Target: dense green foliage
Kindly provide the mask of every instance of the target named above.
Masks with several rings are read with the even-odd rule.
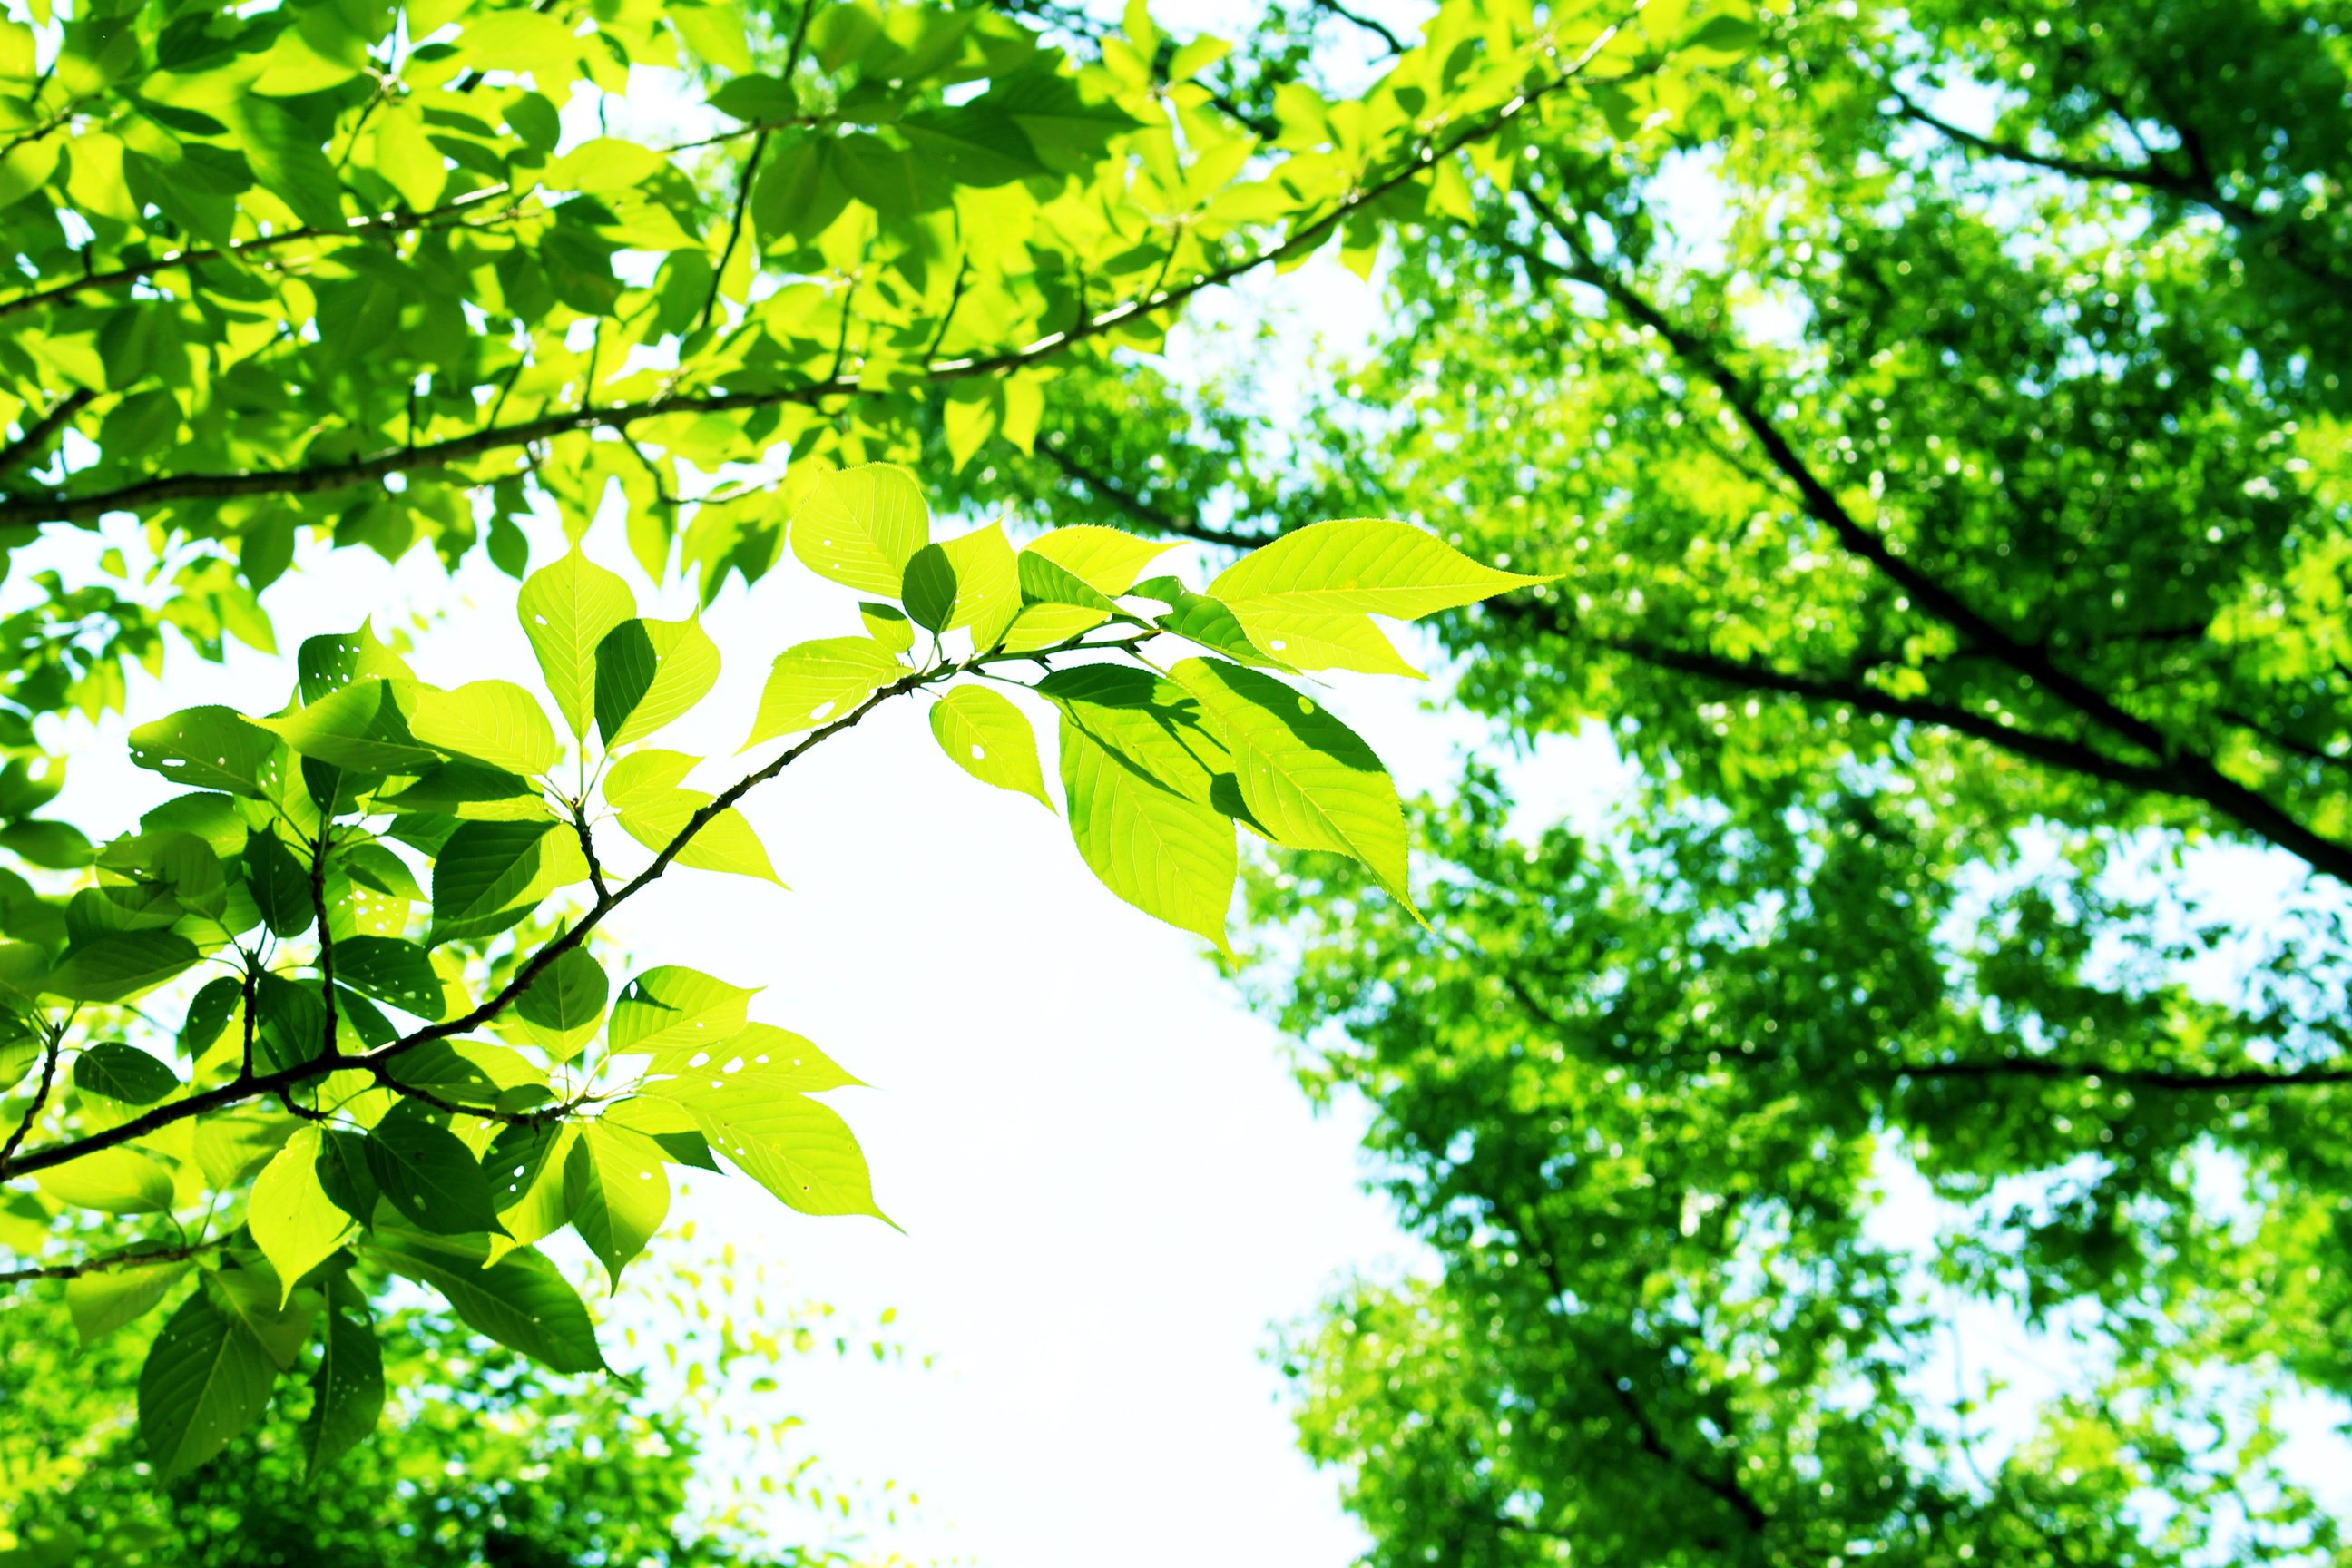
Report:
[[[1059,438],[970,481],[1131,526],[1249,543],[1335,510],[1423,519],[1476,555],[1559,580],[1439,623],[1468,700],[1535,752],[1525,776],[1583,765],[1557,737],[1600,729],[1640,768],[1631,798],[1602,826],[1533,821],[1487,773],[1423,815],[1441,852],[1416,889],[1427,924],[1392,915],[1358,873],[1288,859],[1256,882],[1255,908],[1287,928],[1261,945],[1254,984],[1301,1037],[1310,1086],[1364,1097],[1402,1213],[1444,1262],[1434,1282],[1353,1290],[1290,1343],[1309,1451],[1343,1470],[1381,1563],[2340,1561],[2325,1448],[2279,1447],[2298,1399],[2352,1394],[2347,1359],[2352,826],[2352,15],[2336,4],[2209,0],[1878,6],[1771,5],[1750,54],[1696,76],[1669,123],[1594,95],[1515,126],[1508,168],[1387,252],[1392,331],[1322,379],[1302,427],[1277,438],[1234,417],[1247,384],[1205,400],[1138,366],[1117,388],[1048,405]],[[1319,68],[1296,51],[1312,6],[1260,39],[1257,81]],[[2022,1341],[2048,1373],[1995,1398],[1986,1378]],[[1151,460],[1172,427],[1202,438],[1181,461]]]
[[[790,1418],[774,1416],[752,1387],[771,1388],[796,1357],[850,1346],[824,1310],[775,1300],[757,1272],[723,1255],[634,1278],[624,1308],[643,1310],[654,1283],[666,1320],[693,1306],[686,1332],[664,1322],[662,1357],[643,1370],[657,1387],[610,1378],[556,1375],[437,1315],[403,1308],[383,1325],[381,1341],[393,1382],[404,1391],[383,1436],[338,1465],[331,1487],[309,1480],[301,1421],[280,1411],[193,1473],[158,1489],[142,1476],[127,1388],[137,1377],[137,1347],[130,1336],[111,1336],[79,1352],[63,1303],[20,1292],[0,1306],[0,1362],[9,1369],[0,1412],[0,1522],[19,1543],[0,1552],[8,1568],[58,1568],[100,1562],[132,1568],[259,1568],[268,1564],[316,1564],[320,1568],[562,1568],[604,1563],[661,1563],[672,1568],[776,1568],[869,1559],[836,1547],[782,1545],[800,1535],[824,1541],[866,1520],[873,1503],[829,1489]]]
[[[883,702],[922,694],[946,754],[980,780],[1052,802],[1015,685],[1057,719],[1061,803],[1087,862],[1121,897],[1223,947],[1242,826],[1276,843],[1354,856],[1402,898],[1407,845],[1393,787],[1367,745],[1284,676],[1399,665],[1368,612],[1411,619],[1525,584],[1398,522],[1343,521],[1273,543],[1199,588],[1142,572],[1159,548],[1104,529],[1059,529],[1017,548],[995,523],[935,541],[922,489],[892,458],[1031,446],[1045,380],[1159,342],[1171,313],[1199,292],[1450,202],[1510,128],[1561,95],[1656,79],[1706,17],[1462,3],[1352,104],[1308,104],[1264,139],[1197,80],[1226,46],[1163,37],[1139,4],[1081,65],[1009,15],[942,6],[307,3],[248,11],[205,4],[39,1],[0,23],[0,240],[18,279],[0,297],[0,522],[10,548],[107,520],[137,525],[158,564],[134,580],[112,550],[86,582],[48,572],[13,619],[0,722],[0,1239],[25,1257],[0,1285],[58,1279],[84,1339],[160,1320],[138,1377],[141,1442],[162,1479],[194,1471],[285,1401],[305,1404],[306,1468],[320,1472],[373,1430],[385,1396],[369,1303],[387,1275],[436,1292],[469,1327],[562,1373],[605,1365],[589,1309],[537,1244],[569,1226],[614,1283],[667,1215],[669,1164],[736,1169],[804,1213],[879,1215],[855,1138],[817,1095],[856,1081],[809,1042],[747,1015],[754,987],[667,966],[614,984],[588,943],[617,908],[674,867],[776,879],[737,801]],[[278,712],[195,706],[134,729],[132,760],[185,789],[110,844],[87,842],[53,757],[61,715],[121,708],[126,662],[276,640],[260,598],[306,548],[433,549],[452,562],[478,542],[512,576],[543,694],[499,676],[436,689],[365,626],[303,643]],[[652,621],[581,542],[609,508],[649,577],[689,576],[705,598],[794,559],[859,595],[858,633],[756,650],[775,664],[747,742],[768,757],[713,793],[687,784],[702,760],[646,744],[711,690],[720,656],[695,620]],[[530,572],[523,515],[561,523],[569,550]]]

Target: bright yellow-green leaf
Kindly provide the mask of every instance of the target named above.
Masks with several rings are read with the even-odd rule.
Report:
[[[1107,527],[1081,525],[1055,530],[1028,543],[1024,551],[1057,564],[1102,595],[1114,598],[1129,591],[1145,567],[1176,545],[1177,542],[1148,539]]]
[[[676,841],[698,811],[713,803],[714,795],[677,785],[698,760],[675,752],[649,751],[635,753],[613,765],[603,784],[605,799],[616,809],[621,827],[647,848],[659,854]],[[746,875],[782,884],[753,829],[740,812],[731,807],[707,820],[678,851],[675,863],[688,868]]]
[[[1321,704],[1265,673],[1225,662],[1194,658],[1177,663],[1171,674],[1199,701],[1207,721],[1221,731],[1231,752],[1244,801],[1254,817],[1276,841],[1294,847],[1338,852],[1362,861],[1391,893],[1409,907],[1407,836],[1393,783],[1370,748]]]
[[[551,693],[574,736],[584,739],[594,708],[597,648],[606,636],[635,615],[635,601],[625,583],[617,575],[589,562],[576,544],[565,556],[525,579],[519,595],[518,611]]]
[[[317,1126],[307,1124],[298,1129],[256,1179],[248,1197],[247,1224],[255,1243],[280,1279],[281,1304],[302,1277],[339,1248],[353,1226],[350,1216],[329,1198],[315,1170],[322,1142]]]
[[[171,1173],[154,1159],[136,1150],[119,1146],[101,1150],[39,1173],[35,1181],[50,1195],[69,1205],[118,1215],[163,1212],[171,1209],[174,1185]]]
[[[642,1251],[667,1215],[670,1194],[659,1148],[639,1133],[592,1121],[582,1127],[566,1157],[563,1180],[566,1202],[574,1228],[605,1268],[615,1291],[624,1268]]]
[[[1061,774],[1074,838],[1086,863],[1115,894],[1157,918],[1205,936],[1223,950],[1226,947],[1224,921],[1239,865],[1234,823],[1208,805],[1179,795],[1126,763],[1064,716],[1060,732]]]
[[[423,689],[416,682],[395,679],[357,679],[287,716],[252,721],[261,728],[271,731],[304,756],[359,773],[418,773],[439,763],[439,753],[414,735],[410,718],[422,702]]]
[[[1006,652],[1016,653],[1057,646],[1110,619],[1110,611],[1065,604],[1041,603],[1029,605],[1019,612],[998,644]]]
[[[746,1026],[748,1002],[760,989],[736,987],[696,971],[676,966],[661,966],[645,972],[625,986],[613,1009],[608,1038],[613,1054],[644,1053],[663,1047],[710,1046],[733,1037]]]
[[[870,464],[830,472],[821,478],[792,518],[787,538],[796,557],[818,574],[862,592],[894,597],[900,593],[907,564],[929,539],[929,509],[915,475],[894,464]]]
[[[1033,796],[1051,811],[1052,803],[1045,789],[1034,731],[1026,716],[1005,696],[988,688],[966,686],[951,689],[929,710],[930,730],[950,759],[979,781]]]
[[[862,637],[815,639],[787,649],[776,658],[763,692],[747,748],[772,739],[819,727],[845,714],[877,689],[908,673],[885,646]]]
[[[115,1330],[139,1319],[155,1309],[194,1266],[184,1259],[158,1264],[113,1266],[83,1274],[68,1280],[63,1292],[80,1343],[86,1347]]]
[[[688,711],[716,683],[720,665],[719,651],[695,618],[673,622],[630,620],[614,628],[597,647],[594,707],[598,729],[608,748],[638,741]]]
[[[917,552],[906,573],[903,599],[913,621],[939,633],[972,626],[975,647],[990,647],[1019,609],[1020,600],[1014,554],[1000,525],[992,524]]]
[[[473,681],[448,692],[423,689],[409,723],[412,734],[425,744],[527,778],[543,774],[558,762],[562,750],[538,700],[520,686],[500,679]]]
[[[1311,670],[1339,668],[1374,674],[1391,674],[1421,679],[1423,674],[1407,662],[1368,615],[1356,612],[1303,611],[1270,606],[1267,600],[1245,600],[1232,612],[1251,645],[1292,668]]]
[[[1423,530],[1397,521],[1359,519],[1323,522],[1297,531],[1239,559],[1211,583],[1208,593],[1242,614],[1244,605],[1302,612],[1377,614],[1407,620],[1550,579],[1520,575],[1481,565]]]
[[[753,1021],[725,1040],[711,1045],[666,1047],[655,1051],[647,1070],[654,1086],[648,1091],[684,1104],[707,1097],[730,1097],[737,1093],[813,1093],[863,1084],[803,1037],[768,1024]]]
[[[684,1101],[715,1150],[794,1210],[816,1215],[866,1215],[888,1221],[875,1203],[867,1163],[849,1127],[830,1109],[802,1094],[767,1092],[761,1084],[728,1080],[725,1087]]]

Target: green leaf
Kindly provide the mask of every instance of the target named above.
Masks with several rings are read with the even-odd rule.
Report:
[[[373,1432],[382,1415],[385,1394],[381,1353],[362,1297],[348,1306],[339,1305],[329,1312],[320,1361],[312,1378],[313,1404],[300,1428],[307,1478],[314,1479]]]
[[[1501,572],[1481,565],[1423,530],[1392,521],[1359,519],[1321,522],[1290,533],[1240,558],[1210,583],[1209,595],[1231,606],[1246,626],[1258,609],[1312,614],[1368,613],[1409,620],[1440,610],[1468,605],[1511,589],[1551,580]]]
[[[444,845],[433,869],[433,922],[428,945],[457,938],[492,934],[514,923],[530,907],[523,901],[540,881],[543,847],[555,825],[550,822],[467,821],[461,824]]]
[[[375,1233],[370,1246],[394,1271],[440,1291],[461,1320],[480,1332],[562,1373],[583,1373],[605,1370],[585,1305],[551,1261],[531,1247],[516,1248],[486,1268],[489,1247],[478,1238],[416,1236],[388,1228]]]
[[[1021,606],[1014,554],[1000,525],[992,524],[941,543],[928,545],[917,552],[907,567],[903,598],[911,619],[936,634],[972,626],[975,648],[992,647]]]
[[[941,749],[956,764],[981,782],[1033,796],[1052,811],[1052,803],[1045,788],[1034,733],[1026,716],[1003,694],[982,687],[958,687],[949,691],[929,711],[930,729]]]
[[[1107,616],[1117,608],[1111,599],[1076,574],[1045,555],[1038,554],[1034,544],[1017,557],[1017,581],[1024,603],[1029,605],[1056,605],[1099,611]]]
[[[329,1197],[317,1171],[323,1149],[322,1135],[314,1124],[298,1128],[256,1178],[248,1196],[247,1224],[255,1243],[281,1281],[281,1304],[307,1274],[336,1251],[352,1231],[352,1219]]]
[[[226,706],[205,706],[186,710],[134,729],[128,739],[133,763],[175,782],[255,797],[262,794],[258,781],[261,769],[277,745],[275,737]]]
[[[180,1051],[192,1058],[200,1057],[216,1042],[242,1005],[242,990],[238,981],[224,975],[205,983],[190,1002],[177,1042]]]
[[[1224,921],[1239,864],[1233,822],[1208,805],[1173,793],[1099,744],[1065,713],[1060,730],[1061,773],[1074,838],[1086,863],[1113,893],[1157,918],[1206,937],[1225,951]]]
[[[893,654],[904,654],[911,650],[914,641],[913,626],[905,613],[893,605],[862,601],[857,608],[868,637]]]
[[[1199,703],[1176,684],[1150,672],[1130,667],[1104,664],[1055,671],[1040,680],[1035,689],[1058,708],[1067,721],[1132,769],[1186,799],[1238,818],[1246,818],[1230,753],[1222,739],[1202,722]]]
[[[719,1092],[685,1101],[714,1149],[793,1209],[814,1215],[866,1215],[889,1221],[874,1202],[867,1163],[848,1125],[828,1108],[801,1094],[762,1094],[753,1083],[733,1084],[734,1093]]]
[[[574,1228],[605,1268],[614,1291],[625,1266],[639,1255],[667,1216],[671,1194],[658,1148],[637,1133],[589,1121],[571,1146],[564,1168],[565,1197]]]
[[[877,689],[908,674],[885,646],[864,637],[814,639],[789,648],[776,658],[762,694],[747,748],[772,739],[818,727],[845,715]]]
[[[95,1270],[67,1280],[64,1294],[80,1344],[86,1348],[114,1331],[137,1320],[158,1307],[177,1282],[194,1268],[193,1263],[184,1259],[162,1263],[139,1265],[123,1264]]]
[[[446,692],[422,688],[409,728],[417,740],[435,749],[484,763],[509,774],[535,778],[547,773],[561,759],[562,748],[538,700],[520,686],[502,680],[478,680]]]
[[[473,1040],[435,1040],[404,1051],[385,1068],[391,1086],[419,1090],[453,1104],[519,1110],[544,1103],[551,1098],[546,1075],[522,1055],[506,1047]]]
[[[574,947],[559,955],[516,1000],[511,1016],[524,1037],[565,1061],[576,1056],[602,1025],[609,995],[609,982],[600,963],[583,947]]]
[[[363,840],[336,846],[331,858],[358,884],[387,897],[412,902],[425,901],[426,895],[405,861],[380,842]]]
[[[1014,617],[996,645],[1008,654],[1055,647],[1109,620],[1111,610],[1056,603],[1037,603],[1025,605]]]
[[[660,1047],[648,1065],[648,1092],[685,1104],[701,1099],[819,1092],[845,1087],[864,1085],[803,1037],[769,1024],[754,1022],[716,1045]]]
[[[658,854],[667,849],[698,812],[716,799],[708,793],[679,788],[677,784],[699,760],[667,750],[637,752],[614,765],[603,784],[605,798],[617,810],[619,825],[637,842]],[[675,863],[684,867],[751,876],[782,886],[752,827],[738,810],[730,807],[708,819],[677,853]]]
[[[821,477],[792,517],[787,536],[794,554],[815,574],[861,592],[888,596],[899,594],[909,560],[929,542],[929,510],[919,482],[908,469],[892,464],[871,464],[829,472]]]
[[[260,727],[277,734],[300,755],[361,774],[417,773],[439,763],[440,754],[414,736],[409,716],[421,705],[424,689],[410,680],[360,679],[288,716],[256,721]]]
[[[425,949],[407,941],[385,937],[362,936],[345,938],[334,944],[335,974],[339,983],[408,1013],[436,1022],[446,1016],[446,997],[443,982]]]
[[[468,760],[459,760],[427,770],[404,790],[376,798],[376,805],[397,812],[439,813],[471,820],[540,820],[551,815],[540,792],[524,777]]]
[[[519,614],[552,697],[574,736],[584,739],[594,706],[597,648],[608,634],[635,615],[635,601],[624,579],[589,562],[576,544],[565,556],[525,579],[518,597]]]
[[[673,622],[630,620],[614,628],[597,646],[595,704],[597,727],[608,750],[643,738],[690,710],[710,689],[719,672],[719,652],[695,618]]]
[[[103,1042],[89,1047],[76,1060],[73,1079],[78,1091],[135,1106],[156,1104],[184,1086],[169,1066],[150,1054],[121,1042]]]
[[[299,858],[271,827],[258,827],[248,835],[242,859],[246,887],[261,918],[273,934],[281,937],[298,936],[311,927],[315,918],[307,858]]]
[[[629,983],[614,1006],[608,1037],[609,1051],[615,1055],[646,1052],[663,1047],[711,1045],[730,1038],[746,1026],[748,1003],[760,988],[739,988],[696,971],[676,966],[662,966],[646,971]]]
[[[404,661],[374,637],[371,624],[363,620],[352,633],[320,635],[305,639],[297,650],[298,690],[301,701],[313,702],[362,678],[414,679],[414,673]]]
[[[404,1103],[389,1113],[368,1134],[365,1148],[369,1170],[383,1194],[401,1213],[421,1228],[439,1235],[487,1231],[499,1227],[490,1187],[475,1155],[457,1136],[433,1121],[413,1103]]]
[[[208,1291],[198,1289],[184,1302],[152,1345],[141,1373],[137,1399],[140,1436],[161,1482],[174,1479],[212,1458],[264,1411],[274,1387],[278,1367],[242,1321],[221,1310]]]
[[[192,942],[167,930],[143,930],[100,936],[75,947],[41,984],[42,992],[79,1002],[123,1003],[185,971],[201,957]]]
[[[582,1131],[579,1123],[567,1121],[509,1125],[501,1130],[482,1159],[506,1234],[517,1245],[530,1245],[562,1228],[572,1219],[564,1176],[569,1151]]]
[[[1178,547],[1178,542],[1148,539],[1110,528],[1093,525],[1081,525],[1055,530],[1029,542],[1023,552],[1056,564],[1099,594],[1114,599],[1133,588],[1142,569],[1169,550]]]
[[[299,1360],[319,1300],[316,1292],[306,1292],[289,1306],[281,1301],[281,1288],[271,1268],[233,1268],[208,1274],[203,1282],[223,1311],[241,1323],[280,1370],[290,1370]]]
[[[1305,670],[1339,669],[1423,679],[1423,673],[1405,660],[1377,625],[1365,615],[1347,612],[1314,612],[1246,605],[1231,613],[1252,646],[1270,657],[1244,661]]]
[[[1297,848],[1327,850],[1350,856],[1364,864],[1391,893],[1411,909],[1406,832],[1393,784],[1370,747],[1319,703],[1262,672],[1221,661],[1189,659],[1175,665],[1172,674],[1222,731],[1231,750],[1244,801],[1259,825],[1277,842]]]

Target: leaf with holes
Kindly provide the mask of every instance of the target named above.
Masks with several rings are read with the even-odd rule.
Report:
[[[630,982],[614,1005],[608,1035],[609,1050],[615,1055],[645,1052],[666,1047],[709,1046],[726,1040],[745,1027],[749,1002],[760,988],[740,988],[696,971],[677,966],[662,966],[646,971]]]
[[[592,1121],[582,1127],[568,1153],[564,1169],[564,1195],[574,1228],[605,1268],[613,1289],[616,1291],[623,1268],[641,1253],[667,1214],[670,1194],[660,1149],[640,1134]]]
[[[1026,716],[1004,695],[982,687],[959,687],[949,691],[931,710],[929,722],[939,745],[950,759],[980,782],[1032,796],[1052,811],[1052,802],[1045,788],[1034,733]]]
[[[593,713],[598,647],[613,629],[635,616],[635,601],[625,583],[617,575],[589,562],[575,544],[565,556],[525,579],[518,599],[519,614],[551,693],[575,737],[584,738]]]
[[[877,690],[908,674],[885,646],[862,637],[817,639],[794,646],[777,657],[761,696],[753,728],[744,747],[821,726],[843,717]]]
[[[815,574],[861,592],[893,597],[899,594],[908,562],[929,541],[929,509],[919,484],[910,471],[892,464],[871,464],[829,472],[821,477],[793,515],[787,534],[793,552]]]

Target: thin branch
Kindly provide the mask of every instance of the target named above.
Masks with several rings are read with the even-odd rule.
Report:
[[[2021,1057],[1989,1060],[1964,1060],[1942,1063],[1897,1062],[1885,1067],[1858,1068],[1864,1076],[1921,1079],[1950,1079],[1978,1080],[2009,1078],[2116,1084],[2133,1087],[2190,1092],[2221,1092],[2329,1086],[2352,1082],[2352,1066],[2315,1066],[2288,1069],[2247,1068],[2202,1072],[2177,1068],[2112,1065]]]
[[[726,413],[783,405],[818,405],[829,398],[856,396],[866,390],[837,370],[826,380],[758,391],[666,394],[639,403],[550,414],[428,444],[289,469],[247,470],[240,473],[166,475],[79,496],[57,492],[0,500],[0,523],[79,522],[163,500],[310,493],[373,481],[410,468],[443,466],[566,434],[604,428],[621,432],[640,420],[677,413]],[[1292,256],[1309,236],[1325,233],[1351,213],[1371,205],[1427,171],[1434,161],[1497,134],[1575,82],[1623,26],[1622,21],[1606,28],[1549,80],[1528,89],[1486,116],[1438,134],[1410,152],[1389,175],[1350,191],[1320,216],[1297,222],[1288,240],[1255,251],[1181,284],[1106,308],[1033,342],[985,354],[933,363],[923,373],[933,384],[996,376],[1051,360],[1137,316],[1171,309]]]
[[[33,1097],[22,1118],[0,1145],[0,1179],[10,1173],[15,1157],[45,1107],[53,1087],[56,1070],[62,1047],[63,1026],[52,1026],[48,1031],[41,1076]]]
[[[132,1249],[89,1258],[68,1264],[37,1266],[0,1272],[0,1288],[39,1280],[61,1280],[119,1268],[146,1267],[184,1260],[226,1245],[226,1237],[157,1248]]]
[[[159,258],[103,271],[88,272],[79,277],[0,300],[0,318],[48,304],[89,289],[113,288],[133,283],[177,267],[192,267],[216,260],[245,258],[310,241],[339,242],[396,235],[467,220],[485,201],[508,192],[504,183],[472,192],[423,213],[387,213],[352,219],[341,229],[305,226],[223,247],[185,248]],[[517,202],[468,226],[485,226],[514,217],[524,210],[524,203]]]
[[[727,238],[719,256],[698,324],[698,331],[708,329],[718,302],[726,270],[740,242],[748,211],[748,205],[768,142],[769,131],[762,129],[755,135],[740,183]]]
[[[612,911],[662,877],[706,826],[826,740],[855,726],[876,709],[896,698],[998,663],[1034,660],[1046,655],[1121,647],[1118,642],[1086,642],[1083,634],[1054,647],[1016,654],[992,652],[908,675],[877,690],[847,713],[803,737],[763,767],[744,776],[694,813],[645,869],[611,894],[597,899],[577,921],[532,954],[497,993],[461,1016],[425,1026],[372,1050],[352,1055],[331,1054],[249,1077],[161,1105],[110,1128],[42,1146],[20,1156],[6,1167],[9,1174],[30,1173],[152,1135],[163,1128],[253,1099],[282,1094],[293,1088],[345,1069],[379,1074],[394,1059],[425,1045],[467,1034],[499,1018],[551,966],[583,942]]]
[[[1528,194],[1528,208],[1576,260],[1565,266],[1534,249],[1514,247],[1513,250],[1529,268],[1600,289],[1627,319],[1652,332],[1715,389],[1773,465],[1793,485],[1803,510],[1829,530],[1839,544],[1907,595],[1915,606],[2117,740],[2154,757],[2169,792],[2200,801],[2251,832],[2342,880],[2352,882],[2352,847],[2318,833],[2263,795],[2225,774],[2210,758],[2189,748],[2052,659],[2047,649],[1997,624],[1856,518],[1805,459],[1769,413],[1765,391],[1732,367],[1714,343],[1675,321],[1593,253],[1580,227],[1556,207]]]
[[[27,424],[20,436],[0,449],[0,475],[4,475],[46,451],[50,438],[65,425],[74,418],[96,395],[88,389],[79,389],[61,399],[46,413]]]
[[[1041,431],[1034,444],[1034,451],[1133,521],[1154,531],[1227,548],[1252,549],[1272,542],[1278,535],[1260,533],[1238,533],[1213,527],[1189,512],[1180,512],[1137,496],[1118,480],[1073,456],[1057,433]]]
[[[1380,39],[1391,57],[1401,56],[1408,52],[1411,47],[1397,32],[1377,19],[1357,11],[1337,0],[1310,0],[1311,7],[1370,33]]]
[[[331,1059],[338,1055],[339,1009],[335,993],[333,942],[324,889],[329,847],[332,833],[334,799],[340,795],[340,776],[335,786],[330,790],[330,800],[322,808],[322,819],[318,835],[314,841],[309,884],[318,934],[319,952],[316,965],[320,974],[325,1010],[321,1055]]]

